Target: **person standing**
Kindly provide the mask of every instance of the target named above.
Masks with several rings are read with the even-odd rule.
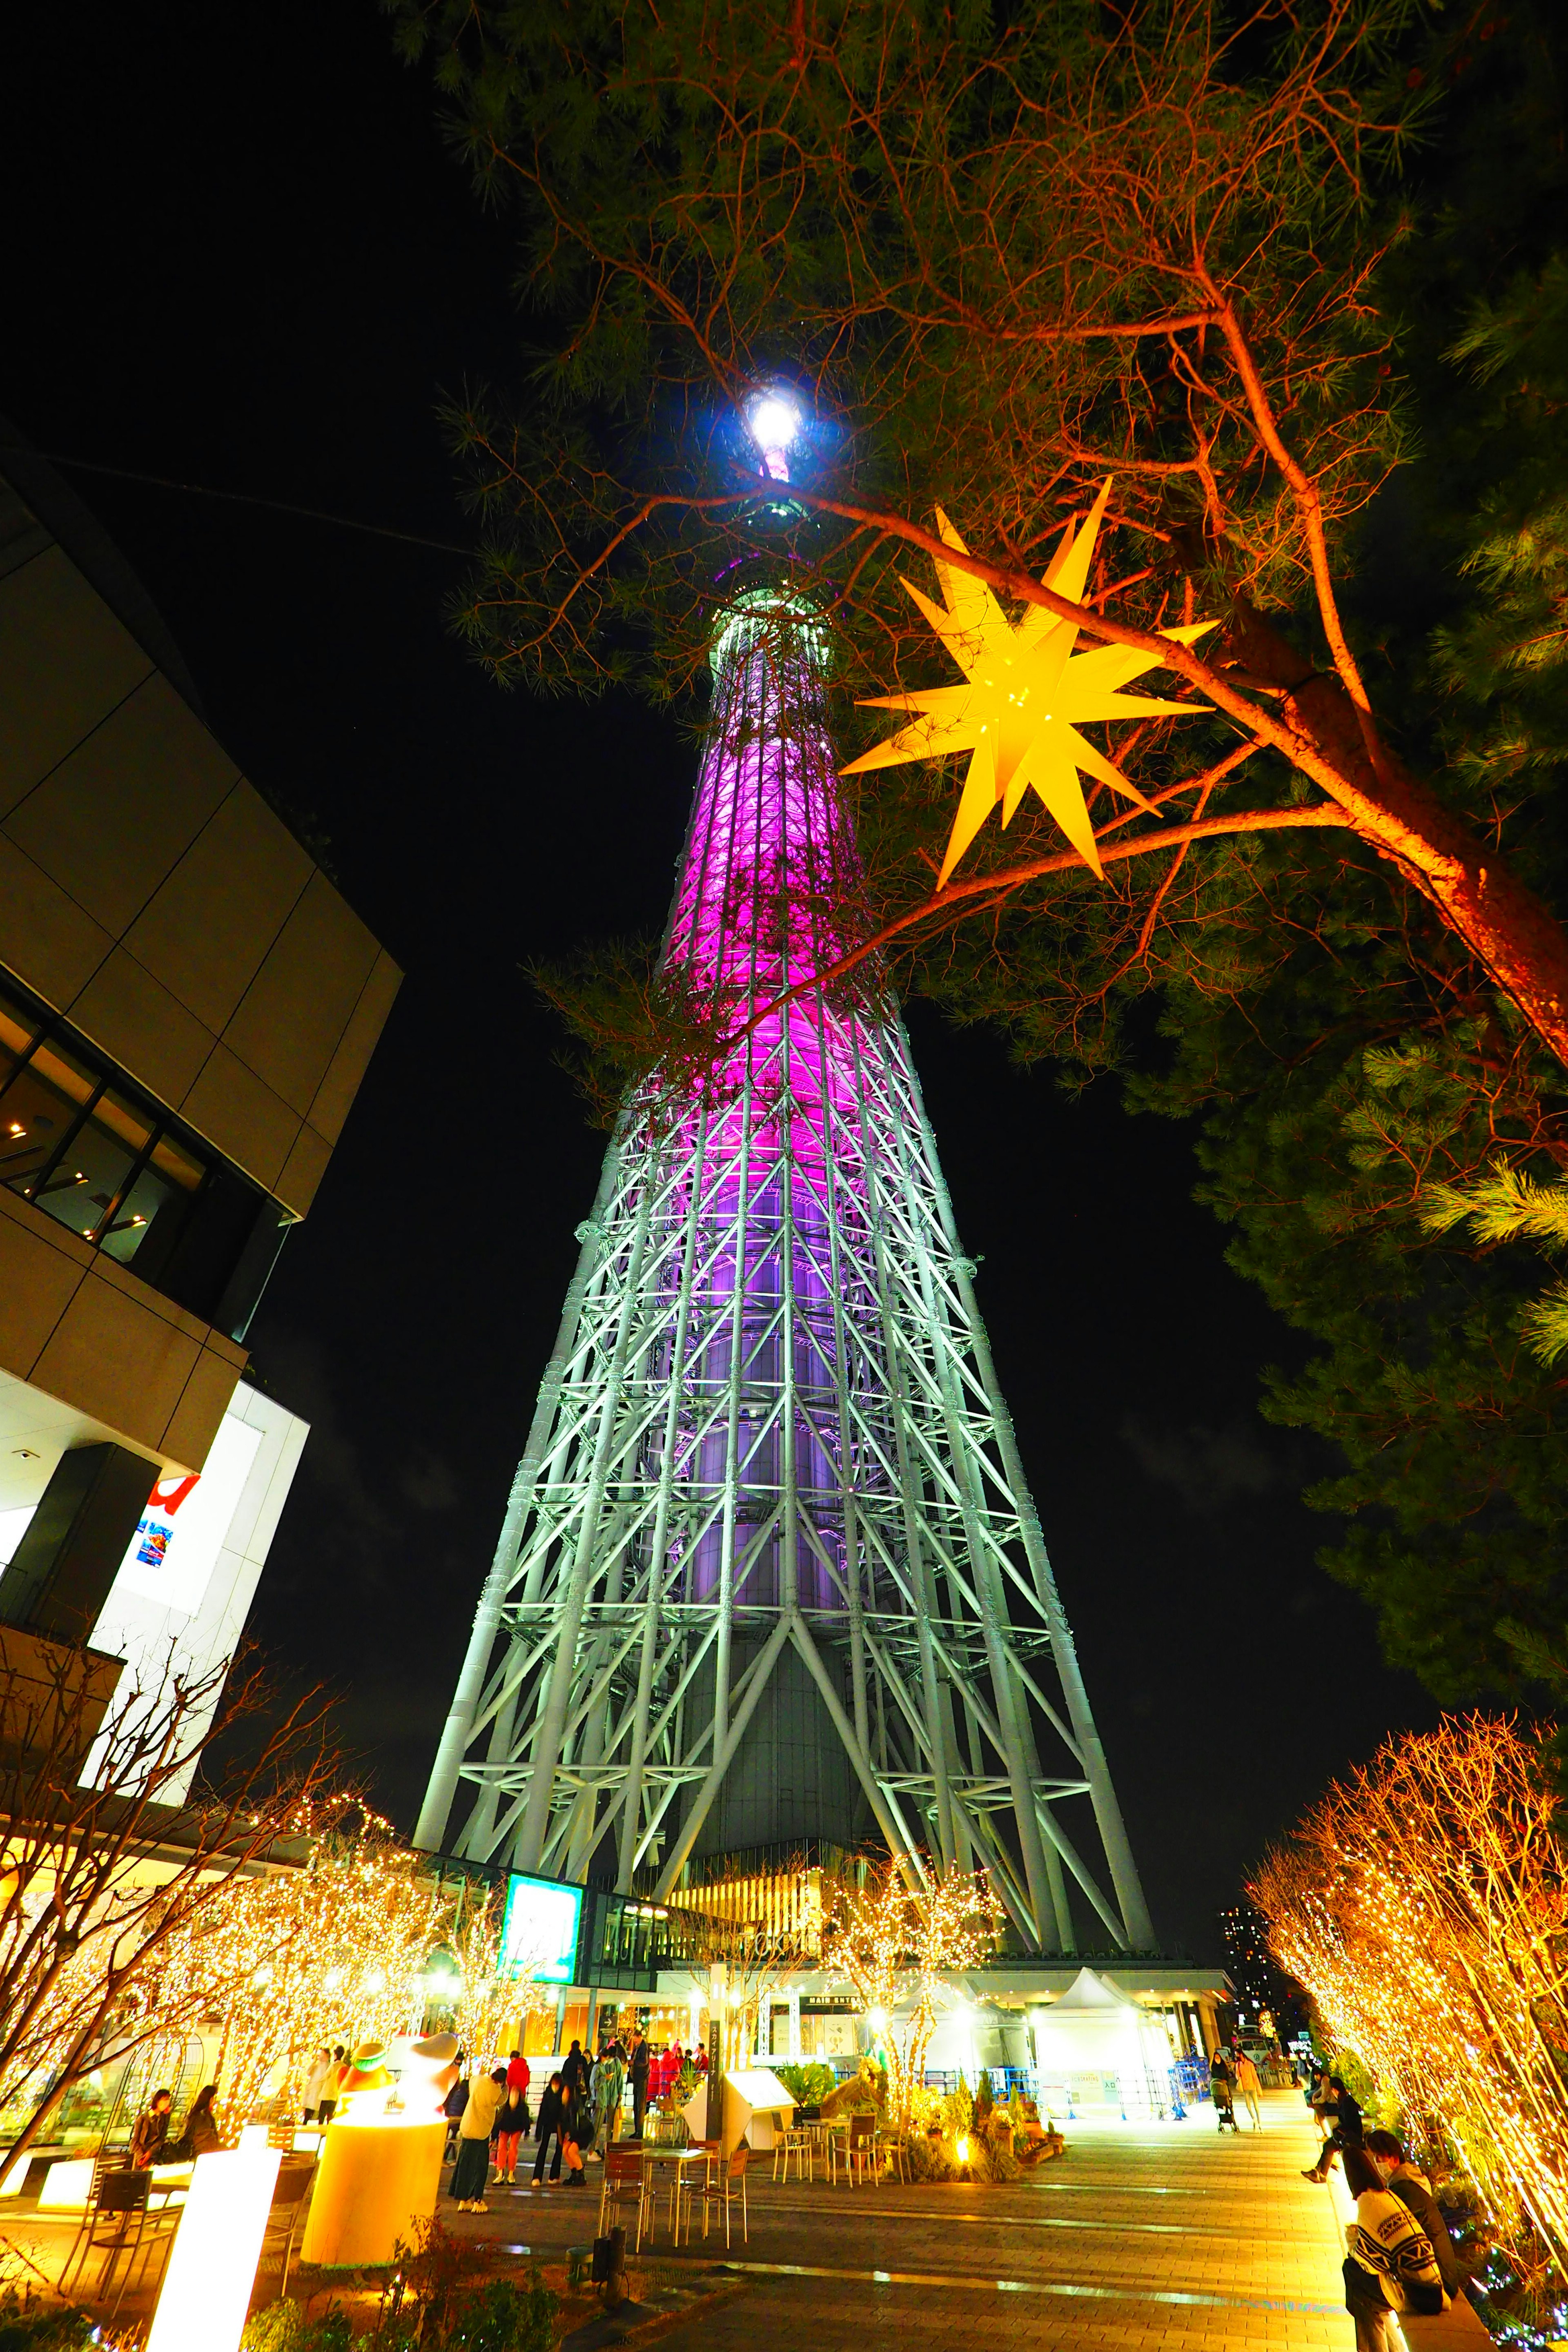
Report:
[[[560,2182],[562,2162],[562,2141],[565,2132],[567,2102],[563,2095],[563,2075],[558,2072],[552,2074],[539,2104],[535,2132],[538,2145],[531,2186],[535,2190],[541,2187],[545,2161],[551,2140],[555,2142],[554,2160],[551,2178],[552,2182]]]
[[[153,2095],[146,2109],[137,2118],[132,2130],[130,2147],[130,2163],[132,2169],[147,2169],[163,2160],[168,2137],[172,2095],[167,2088],[160,2088]]]
[[[1248,2112],[1254,2128],[1261,2129],[1260,2096],[1261,2082],[1255,2062],[1246,2049],[1238,2051],[1235,2063],[1236,2082]]]
[[[529,2109],[523,2090],[509,2082],[504,2084],[502,2100],[497,2110],[491,2132],[497,2184],[515,2184],[519,2142],[528,2126]]]
[[[601,2054],[594,2072],[592,2088],[595,2119],[593,2150],[602,2158],[618,2134],[625,2080],[624,2071],[616,2044],[612,2042]]]
[[[563,2087],[569,2095],[574,2112],[582,2104],[587,2084],[589,2069],[579,2041],[573,2040],[561,2070]]]
[[[520,2090],[525,2100],[531,2085],[531,2070],[520,2049],[513,2049],[507,2068],[507,2082],[509,2089],[515,2087]]]
[[[330,2050],[324,2045],[317,2051],[313,2063],[305,2082],[302,2096],[302,2121],[306,2126],[311,2124],[322,2096],[332,2063]]]
[[[491,2129],[505,2095],[506,2070],[497,2067],[488,2078],[481,2076],[474,2080],[458,2126],[458,2153],[449,2191],[460,2210],[486,2212],[482,2195],[489,2181]]]
[[[628,2071],[632,2088],[634,2119],[631,2138],[639,2142],[644,2137],[644,2120],[647,2102],[649,2055],[647,2040],[640,2032],[633,2029]]]
[[[330,2121],[352,2072],[347,2061],[345,2047],[340,2044],[332,2049],[332,2063],[325,2080],[322,2095],[318,2101],[317,2121],[323,2126]]]

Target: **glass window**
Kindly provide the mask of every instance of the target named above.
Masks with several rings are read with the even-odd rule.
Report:
[[[0,989],[0,1182],[198,1316],[238,1331],[247,1323],[278,1252],[285,1212],[249,1181],[171,1132],[158,1106],[140,1101],[90,1050],[66,1034],[58,1019]]]

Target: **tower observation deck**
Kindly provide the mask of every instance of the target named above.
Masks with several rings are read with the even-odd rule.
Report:
[[[724,1853],[884,1845],[914,1870],[984,1864],[1028,1948],[1044,1952],[1152,1948],[1148,1913],[962,1249],[901,1021],[874,965],[822,986],[809,984],[867,934],[858,847],[837,786],[820,680],[823,645],[812,615],[759,590],[732,604],[711,646],[715,707],[665,944],[666,965],[730,1042],[697,1074],[657,1072],[628,1097],[611,1143],[418,1826],[420,1845],[659,1897]]]

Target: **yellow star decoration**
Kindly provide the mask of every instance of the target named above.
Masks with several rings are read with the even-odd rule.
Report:
[[[1104,877],[1079,772],[1083,770],[1153,814],[1152,805],[1078,729],[1085,721],[1185,714],[1202,706],[1124,695],[1118,689],[1159,664],[1158,657],[1112,644],[1075,656],[1079,625],[1032,604],[1016,625],[1010,623],[987,583],[936,558],[935,566],[946,607],[938,606],[905,579],[906,589],[966,675],[967,684],[866,700],[861,707],[899,710],[920,718],[842,770],[845,774],[969,749],[973,753],[937,885],[942,888],[998,801],[1005,828],[1031,787],[1096,877]],[[1109,478],[1079,529],[1069,524],[1042,584],[1077,603],[1083,595],[1110,486]],[[1160,632],[1175,644],[1191,644],[1218,624],[1210,620]],[[968,550],[940,508],[935,516],[943,542],[962,554]]]

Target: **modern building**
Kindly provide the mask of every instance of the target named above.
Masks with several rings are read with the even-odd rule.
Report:
[[[12,432],[0,439],[0,1620],[11,1668],[32,1643],[133,1646],[195,1625],[196,1647],[216,1656],[238,1628],[304,1428],[243,1381],[249,1320],[289,1226],[308,1213],[399,984],[399,971],[300,841],[211,732],[180,655],[138,581],[75,495]],[[174,1539],[180,1508],[205,1531]],[[123,1570],[112,1627],[100,1622]]]
[[[1155,1940],[1075,1647],[990,1351],[900,1018],[875,963],[819,982],[868,932],[858,855],[837,780],[821,685],[826,648],[815,615],[760,586],[733,596],[713,642],[714,713],[667,935],[663,969],[695,1025],[714,1024],[720,1051],[658,1072],[628,1098],[609,1150],[417,1832],[424,1846],[665,1903],[694,1881],[788,1866],[829,1846],[990,1869],[1021,1953],[1148,1954]]]

